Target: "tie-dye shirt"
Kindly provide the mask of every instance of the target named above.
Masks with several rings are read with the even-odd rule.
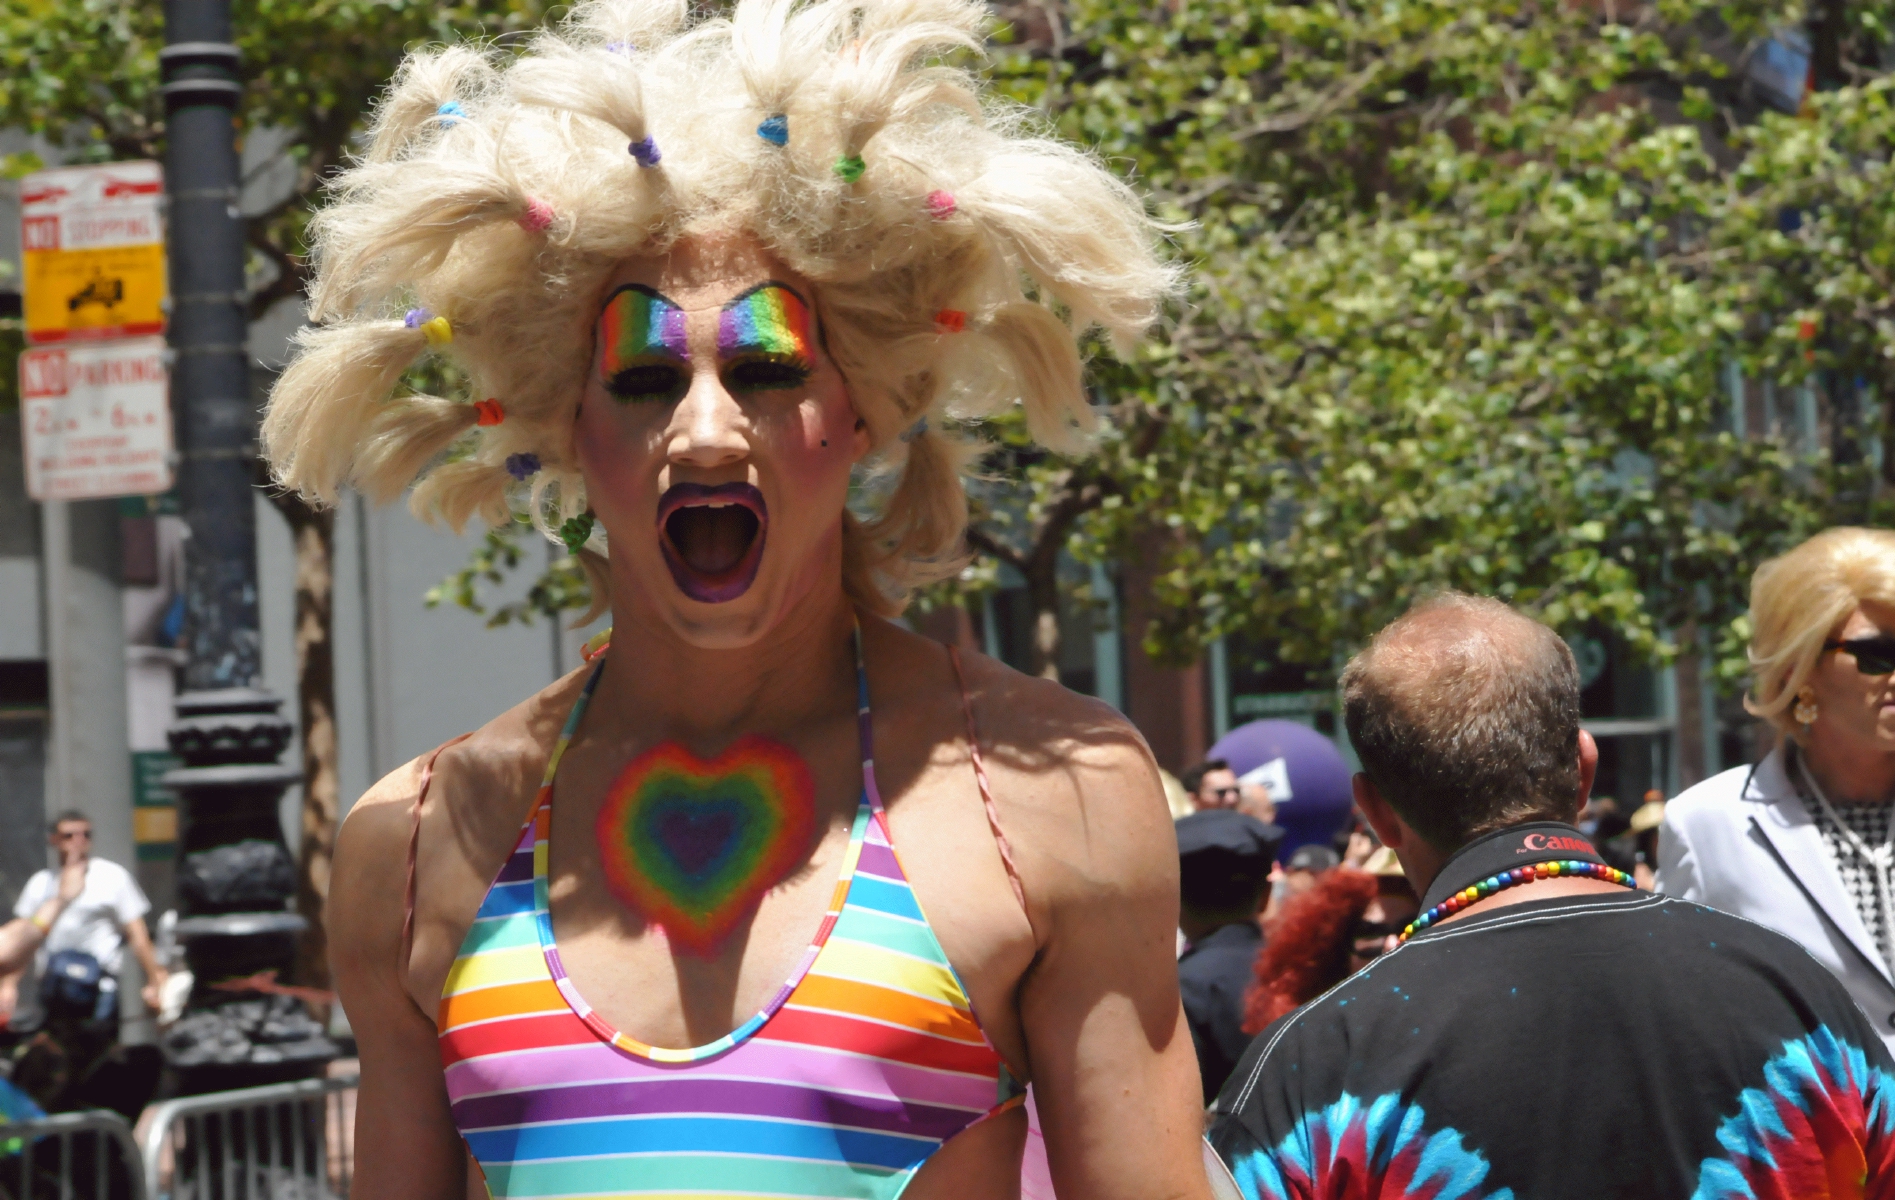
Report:
[[[1841,986],[1799,946],[1761,926],[1676,898],[1634,893],[1528,901],[1434,927],[1271,1027],[1255,1040],[1218,1099],[1211,1141],[1248,1200],[1600,1200],[1611,1197],[1735,1200],[1895,1197],[1895,1060]]]

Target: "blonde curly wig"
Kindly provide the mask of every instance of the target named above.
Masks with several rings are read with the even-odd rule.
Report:
[[[973,72],[987,10],[976,0],[739,0],[729,18],[694,18],[685,0],[589,0],[520,55],[463,45],[411,54],[379,107],[368,152],[336,181],[334,201],[312,223],[317,273],[297,356],[273,389],[261,437],[279,483],[328,504],[345,483],[380,503],[413,484],[412,507],[459,530],[475,515],[497,525],[523,510],[546,532],[587,507],[572,436],[604,283],[620,260],[663,253],[682,238],[747,233],[812,284],[826,340],[887,478],[876,513],[861,520],[845,513],[845,586],[856,603],[887,614],[915,587],[959,567],[966,514],[961,475],[974,451],[949,430],[1018,403],[1036,440],[1059,451],[1082,451],[1093,428],[1076,338],[1096,325],[1125,347],[1150,324],[1178,277],[1158,256],[1158,232],[1135,193],[1079,149],[1027,131],[1020,113],[985,99]],[[392,396],[405,371],[431,348],[449,356],[470,383],[466,397]],[[582,553],[603,604],[602,533]],[[508,458],[529,454],[541,465],[524,483],[509,474]],[[481,398],[496,399],[505,418],[477,429]]]

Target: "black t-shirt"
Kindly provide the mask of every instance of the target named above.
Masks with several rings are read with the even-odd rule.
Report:
[[[1835,979],[1793,942],[1752,923],[1688,902],[1642,892],[1527,901],[1433,927],[1271,1027],[1254,1041],[1219,1096],[1212,1143],[1249,1199],[1426,1197],[1430,1200],[1558,1200],[1895,1197],[1895,1066],[1881,1040]]]
[[[1262,946],[1262,935],[1254,920],[1220,926],[1192,945],[1179,960],[1181,999],[1198,1059],[1206,1104],[1216,1096],[1251,1039],[1242,1032],[1245,993],[1253,981],[1255,961]]]

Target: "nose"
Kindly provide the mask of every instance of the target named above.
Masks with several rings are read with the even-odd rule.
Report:
[[[741,407],[730,394],[714,369],[700,369],[694,373],[689,389],[674,409],[667,433],[668,457],[673,464],[704,468],[714,468],[743,460],[748,454],[748,421]]]

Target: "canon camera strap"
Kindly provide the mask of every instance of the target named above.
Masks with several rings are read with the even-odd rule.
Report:
[[[1461,848],[1444,864],[1420,902],[1424,912],[1447,900],[1450,896],[1498,873],[1543,862],[1567,860],[1603,864],[1592,843],[1574,826],[1560,822],[1545,821],[1514,826],[1483,836]]]

